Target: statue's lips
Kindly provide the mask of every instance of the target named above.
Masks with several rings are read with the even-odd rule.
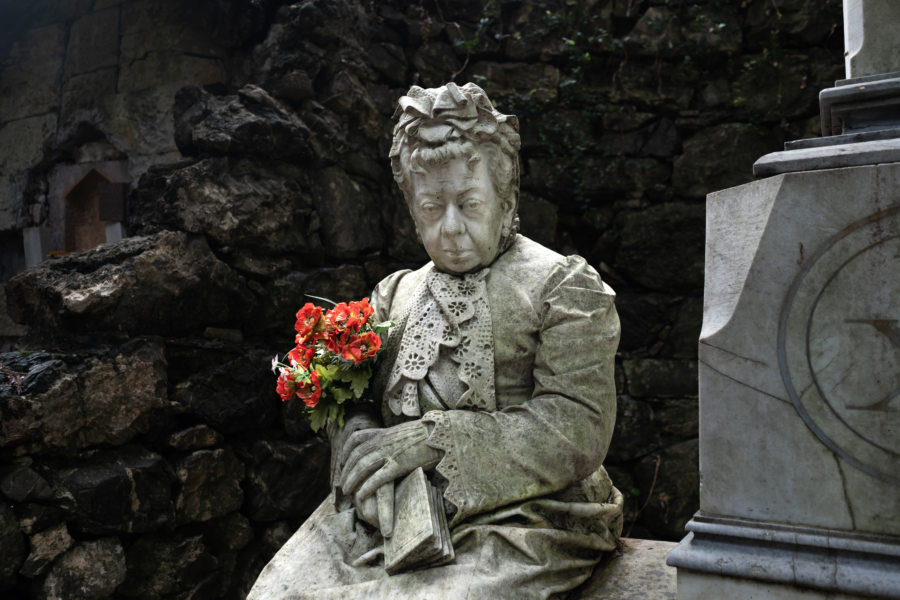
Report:
[[[443,253],[450,258],[458,260],[464,258],[469,255],[473,252],[472,250],[463,248],[464,249],[442,249]]]

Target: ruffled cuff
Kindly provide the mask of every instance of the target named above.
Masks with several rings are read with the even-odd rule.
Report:
[[[444,499],[457,509],[456,516],[462,514],[462,509],[466,504],[465,500],[466,496],[462,482],[459,466],[458,457],[452,435],[450,415],[444,411],[429,411],[422,418],[423,422],[432,426],[431,432],[425,443],[430,447],[442,451],[444,455],[435,470],[449,483],[443,493]]]

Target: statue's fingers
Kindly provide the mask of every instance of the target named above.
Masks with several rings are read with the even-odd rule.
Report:
[[[378,489],[384,485],[392,482],[400,476],[404,474],[395,461],[389,459],[361,485],[356,493],[359,498],[365,498],[370,496],[375,493]]]
[[[380,525],[378,518],[378,508],[376,498],[370,497],[357,503],[359,515],[366,522],[376,527]]]
[[[375,428],[376,429],[364,429],[356,431],[350,435],[341,450],[340,462],[341,468],[346,464],[352,452],[361,445],[378,435],[383,430]]]
[[[341,488],[345,494],[354,494],[362,483],[366,481],[384,465],[386,461],[385,457],[375,454],[370,454],[363,457],[358,461],[348,470],[342,475]],[[364,498],[370,494],[360,496]]]
[[[342,479],[348,473],[352,472],[358,469],[368,461],[372,460],[376,457],[380,457],[384,455],[379,451],[379,443],[380,438],[368,440],[358,446],[351,452],[342,468]]]
[[[377,491],[375,495],[376,502],[380,527],[383,537],[390,538],[393,532],[394,517],[393,513],[394,503],[394,484],[391,482],[381,486]]]

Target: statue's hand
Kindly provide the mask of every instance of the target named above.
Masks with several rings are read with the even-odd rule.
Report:
[[[344,458],[341,480],[341,487],[344,493],[353,497],[355,505],[365,519],[366,513],[374,517],[371,501],[365,502],[378,492],[375,502],[378,520],[383,533],[388,538],[393,522],[393,482],[419,467],[430,469],[437,465],[444,453],[430,447],[425,442],[428,436],[428,428],[420,421],[410,421],[390,428],[361,430],[350,435],[343,451]]]

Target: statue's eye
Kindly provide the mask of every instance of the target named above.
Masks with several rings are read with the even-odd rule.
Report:
[[[472,211],[478,210],[481,207],[482,203],[478,198],[466,198],[462,205],[463,210]]]
[[[440,205],[435,202],[425,202],[420,205],[421,212],[428,216],[433,216],[438,214],[440,210]]]

